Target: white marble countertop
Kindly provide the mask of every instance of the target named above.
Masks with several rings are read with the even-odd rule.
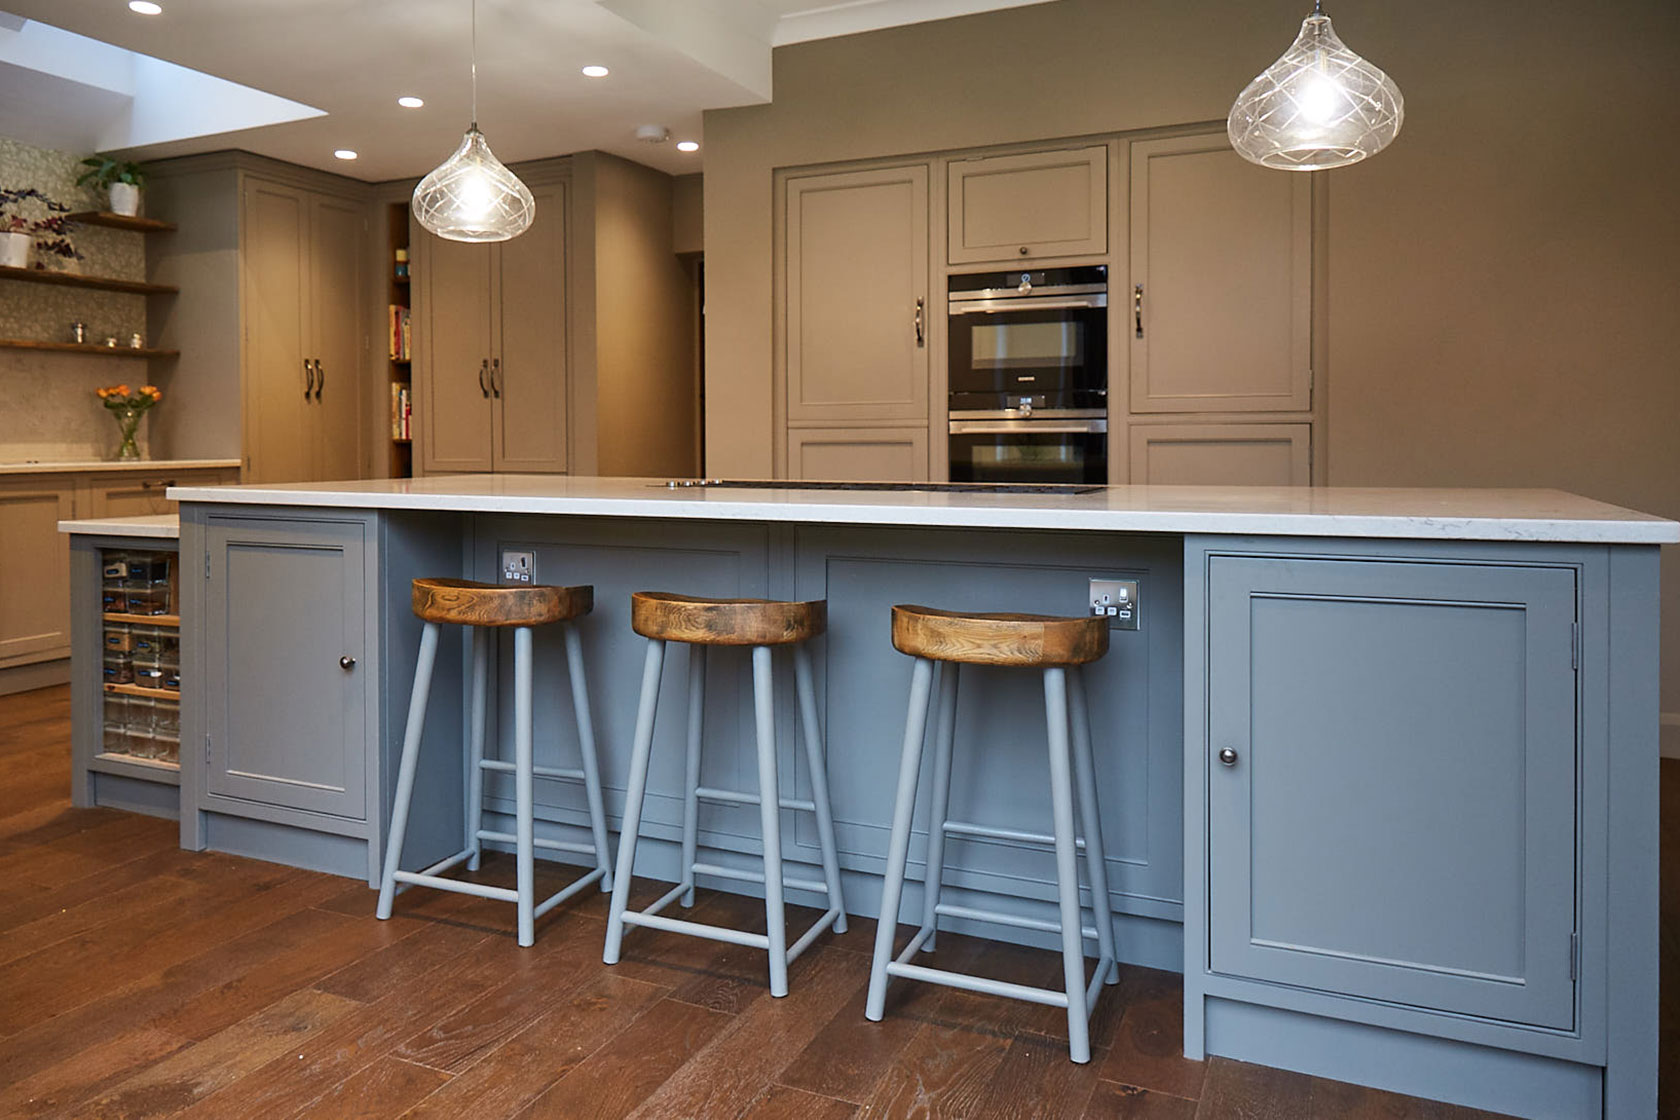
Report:
[[[167,496],[182,501],[278,506],[908,526],[1144,532],[1655,544],[1680,542],[1680,523],[1555,490],[1156,486],[1107,487],[1085,494],[951,494],[911,490],[900,492],[800,490],[796,483],[772,489],[667,489],[661,480],[504,474],[486,474],[352,482],[171,488]]]
[[[174,540],[179,538],[179,519],[176,514],[68,520],[58,522],[58,531],[63,534],[78,535],[139,537]]]
[[[242,464],[239,459],[171,459],[118,461],[95,459],[84,460],[0,462],[0,475],[62,473],[76,472],[81,473],[128,471],[155,471],[162,472],[203,469],[236,469]]]

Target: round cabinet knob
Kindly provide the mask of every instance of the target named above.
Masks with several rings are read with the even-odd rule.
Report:
[[[1225,747],[1218,752],[1218,758],[1221,763],[1228,767],[1234,766],[1238,760],[1238,752],[1234,749],[1230,747]]]
[[[1029,255],[1029,247],[1025,246],[1021,246],[1019,250],[1020,255],[1025,256]]]
[[[347,655],[340,656],[339,663],[341,668],[347,671],[352,669],[356,663],[356,658]]]

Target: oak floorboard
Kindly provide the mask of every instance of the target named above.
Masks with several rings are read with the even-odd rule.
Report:
[[[449,1083],[450,1075],[441,1071],[418,1065],[388,1055],[375,1060],[292,1115],[303,1117],[329,1117],[333,1120],[389,1120]],[[476,1114],[464,1113],[475,1120],[480,1120]]]
[[[1196,1101],[1099,1079],[1081,1120],[1194,1120],[1198,1106]]]
[[[1461,1106],[1418,1099],[1376,1089],[1322,1079],[1312,1079],[1309,1120],[1502,1120],[1497,1114]]]
[[[858,1107],[855,1103],[813,1094],[799,1089],[778,1084],[773,1085],[741,1114],[740,1120],[849,1120],[857,1115]]]
[[[1124,1009],[1098,1073],[1103,1079],[1183,1098],[1198,1099],[1203,1092],[1209,1063],[1183,1058],[1183,1006],[1181,982],[1173,974],[1143,969],[1124,971],[1116,1002]]]
[[[926,1019],[923,1012],[937,1005],[944,989],[928,985],[910,985],[897,1005],[879,1024],[864,1017],[868,989],[859,990],[833,1014],[803,1051],[778,1076],[777,1083],[815,1095],[845,1100],[857,1106],[866,1102],[893,1061]]]
[[[190,1040],[146,1026],[120,1035],[70,1055],[30,1076],[0,1088],[0,1117],[23,1118],[65,1114],[84,1101],[190,1045]]]
[[[187,897],[198,893],[199,888],[181,879],[156,875],[72,906],[61,906],[30,922],[0,931],[0,965],[74,937],[109,925],[143,920],[158,910],[171,910]]]
[[[1001,1120],[1027,1120],[1061,1118],[1076,1120],[1085,1114],[1098,1082],[1097,1060],[1077,1065],[1070,1060],[1066,1045],[1031,1036],[1021,1036],[1010,1043],[992,1079],[988,1092],[988,1116]]]
[[[96,874],[70,883],[40,888],[25,897],[14,897],[16,892],[9,888],[4,899],[0,901],[0,935],[63,910],[90,904],[96,906],[129,887],[143,888],[167,877],[182,878],[171,873],[183,860],[183,853],[172,847],[145,854],[135,860],[108,867]]]
[[[1217,1057],[1208,1060],[1208,1074],[1199,1102],[1195,1120],[1226,1120],[1237,1116],[1245,1120],[1303,1120],[1310,1115],[1313,1079],[1307,1075],[1275,1068],[1244,1063]]]
[[[858,1114],[862,1120],[883,1120],[914,1115],[932,1120],[971,1120],[986,1116],[991,1103],[987,1094],[1012,1040],[996,1033],[981,1033],[954,1026],[924,1023],[886,1072]]]

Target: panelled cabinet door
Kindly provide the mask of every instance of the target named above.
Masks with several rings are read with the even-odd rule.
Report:
[[[1132,412],[1303,411],[1311,407],[1311,176],[1262,169],[1241,159],[1222,134],[1135,142],[1131,146],[1131,283],[1113,296],[1116,308],[1130,304],[1130,313],[1115,316],[1130,329],[1130,391]]]
[[[310,357],[319,362],[317,390],[309,411],[316,444],[315,479],[336,480],[360,478],[359,423],[363,381],[360,375],[363,293],[364,210],[359,204],[319,194],[311,197],[310,278],[312,323]]]
[[[303,190],[248,177],[242,191],[243,290],[245,393],[244,419],[250,482],[303,482],[315,478],[314,442],[307,427],[312,408],[312,372],[305,369],[309,331],[309,196]]]
[[[369,689],[364,668],[364,528],[359,523],[217,520],[206,528],[210,570],[204,625],[207,649],[226,650],[228,656],[208,659],[205,666],[206,726],[210,736],[207,790],[210,794],[365,820],[367,743],[364,719]]]
[[[0,484],[0,665],[51,659],[70,655],[70,570],[68,537],[58,532],[57,521],[72,518],[74,494],[71,482],[33,481]]]
[[[1107,253],[1107,146],[1099,145],[1085,148],[951,161],[948,165],[948,259],[951,264],[1012,261]]]
[[[929,477],[927,430],[923,428],[826,429],[789,429],[788,434],[788,479],[819,481],[926,481]]]
[[[1303,486],[1311,483],[1311,424],[1133,424],[1129,430],[1130,485],[1236,485]]]
[[[489,471],[492,467],[491,435],[493,408],[490,386],[492,245],[448,241],[417,230],[414,235],[416,301],[414,371],[421,469],[430,473]]]
[[[1217,556],[1209,560],[1208,803],[1210,965],[1218,973],[1520,1024],[1569,1029],[1576,1014],[1572,962],[1577,866],[1576,781],[1575,576],[1568,568]]]
[[[794,178],[786,182],[785,328],[784,332],[787,419],[841,423],[888,419],[925,419],[928,414],[928,334],[943,326],[944,308],[930,306],[928,286],[928,167],[916,166]]]
[[[493,354],[493,463],[496,471],[563,472],[567,469],[567,397],[565,265],[566,194],[564,184],[532,187],[537,212],[531,228],[517,238],[498,245],[500,294],[494,327],[498,343]]]
[[[89,516],[99,518],[177,514],[177,504],[166,497],[167,490],[174,486],[218,485],[238,484],[238,471],[205,470],[141,475],[125,472],[119,475],[94,475],[89,483]]]

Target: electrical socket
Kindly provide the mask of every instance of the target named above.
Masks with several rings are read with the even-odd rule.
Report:
[[[1133,579],[1094,579],[1089,580],[1089,613],[1096,617],[1108,617],[1111,629],[1138,630],[1140,620],[1140,581]]]
[[[501,578],[504,583],[529,584],[534,583],[534,553],[530,551],[512,550],[504,549],[501,554]]]

